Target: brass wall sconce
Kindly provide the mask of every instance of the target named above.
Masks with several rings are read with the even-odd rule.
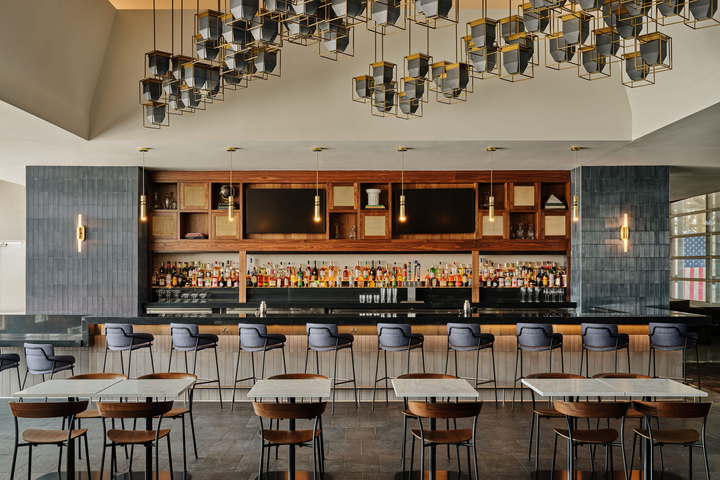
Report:
[[[78,213],[78,222],[76,236],[77,240],[78,252],[82,252],[82,242],[84,242],[86,238],[85,228],[82,224],[82,215]]]
[[[624,222],[622,226],[621,227],[621,239],[623,242],[624,252],[628,252],[629,229],[628,222],[628,215],[624,213]]]

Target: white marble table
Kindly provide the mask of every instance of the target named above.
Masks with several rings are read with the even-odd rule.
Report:
[[[399,398],[418,400],[424,399],[433,404],[437,398],[479,398],[478,392],[465,379],[399,379],[391,379],[395,394]],[[467,479],[468,475],[447,471],[438,471],[436,467],[436,445],[430,445],[429,452],[428,470],[424,472],[424,464],[421,471],[411,471],[410,479],[425,479],[434,480],[439,478],[446,479]],[[395,480],[404,480],[409,477],[403,471],[395,474]],[[436,426],[436,419],[430,418],[427,423],[430,430],[434,430]]]
[[[466,398],[475,398],[480,397],[478,393],[466,380],[460,379],[392,379],[392,383],[396,396],[402,398],[435,398],[439,397]]]
[[[195,380],[189,379],[172,379],[150,380],[126,379],[112,385],[93,396],[103,399],[124,398],[146,398],[148,402],[155,398],[175,398],[181,396],[195,384]]]
[[[305,379],[283,380],[259,380],[250,390],[247,394],[247,397],[259,400],[266,399],[286,398],[290,399],[303,398],[329,398],[331,394],[331,381],[328,379]]]
[[[12,394],[14,398],[35,398],[39,397],[58,398],[83,398],[98,397],[98,394],[109,387],[122,381],[121,379],[51,379],[18,392]]]
[[[331,394],[331,379],[278,379],[274,380],[258,380],[247,394],[247,397],[258,401],[263,400],[274,400],[286,397],[290,403],[295,403],[296,399],[311,398],[329,398]],[[295,450],[295,445],[288,445],[288,472],[268,472],[263,474],[262,480],[309,480],[313,478],[313,473],[305,471],[296,471]],[[295,429],[295,419],[288,419],[288,427],[291,431]],[[318,473],[318,478],[327,480],[331,478],[329,474],[322,475]]]
[[[524,378],[521,382],[539,395],[547,397],[583,397],[587,396],[594,397],[624,397],[625,393],[621,390],[601,381],[597,379],[530,379]]]
[[[676,398],[681,397],[685,398],[690,397],[707,397],[708,393],[681,383],[671,379],[607,379],[603,378],[598,380],[612,387],[622,391],[629,397],[651,397]]]

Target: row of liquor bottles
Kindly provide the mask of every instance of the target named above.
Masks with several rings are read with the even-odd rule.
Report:
[[[353,267],[340,267],[333,265],[332,261],[327,264],[323,260],[318,267],[318,262],[314,261],[312,266],[308,260],[306,267],[299,263],[297,267],[281,263],[277,265],[269,263],[253,267],[250,274],[251,286],[269,288],[293,288],[316,287],[322,288],[345,287],[368,287],[372,288],[413,286],[444,287],[472,287],[472,272],[469,265],[458,264],[432,265],[426,271],[423,277],[420,261],[414,260],[400,264],[394,262],[392,266],[387,261],[383,267],[383,262],[366,261],[363,267],[359,262]]]
[[[393,264],[371,261],[361,265],[359,261],[354,267],[337,267],[331,262],[321,261],[319,267],[317,261],[296,267],[282,262],[278,265],[270,262],[260,266],[254,265],[251,257],[249,268],[244,276],[239,269],[237,262],[204,263],[198,262],[167,262],[154,269],[150,283],[154,287],[182,287],[211,288],[238,287],[243,280],[248,287],[265,288],[296,288],[317,287],[322,288],[345,287],[402,287],[407,286],[447,288],[473,287],[473,273],[470,265],[459,263],[433,264],[423,271],[419,260],[414,260],[400,264]],[[478,275],[480,287],[487,288],[552,287],[567,287],[567,271],[553,262],[524,262],[497,264],[483,259]]]
[[[487,288],[511,288],[534,287],[567,287],[567,273],[565,267],[561,267],[553,262],[544,262],[540,263],[524,262],[499,264],[495,266],[492,262],[485,262],[480,273],[480,286]]]

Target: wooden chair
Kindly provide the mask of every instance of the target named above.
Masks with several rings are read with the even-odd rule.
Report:
[[[535,432],[535,471],[537,472],[539,468],[540,423],[540,419],[551,419],[562,418],[565,416],[549,405],[548,408],[537,408],[534,392],[531,388],[532,414],[528,454],[528,459],[531,459],[531,454],[533,442],[533,432]],[[554,373],[545,373],[529,374],[524,378],[531,379],[583,379],[587,378],[580,375],[560,373]]]
[[[73,429],[76,415],[87,409],[88,401],[78,401],[78,402],[46,403],[23,403],[13,402],[9,403],[15,424],[15,442],[11,469],[10,480],[14,478],[18,449],[25,446],[29,447],[28,469],[28,479],[32,479],[32,448],[41,445],[55,445],[61,448],[58,460],[58,477],[62,476],[60,472],[62,460],[62,447],[67,445],[82,437],[85,441],[85,447],[88,476],[90,476],[90,464],[88,452],[87,429]],[[35,419],[58,418],[68,419],[68,429],[55,430],[35,429],[25,429],[20,435],[18,418]],[[20,443],[21,439],[26,443]]]
[[[68,378],[68,380],[99,380],[114,379],[123,380],[128,378],[127,375],[114,373],[89,373],[85,374],[74,375]],[[78,422],[78,428],[82,428],[81,423],[83,419],[97,419],[101,418],[98,409],[90,409],[90,408],[76,415],[76,418]],[[124,428],[124,420],[121,419],[121,428]],[[81,453],[78,449],[78,458],[81,458]],[[112,428],[114,428],[115,423],[113,418],[112,423]],[[126,458],[128,458],[127,449],[126,451]]]
[[[155,447],[155,472],[159,471],[159,441],[163,438],[167,439],[168,456],[170,461],[170,471],[173,475],[170,435],[170,429],[161,429],[162,420],[163,416],[171,411],[173,406],[173,401],[164,401],[160,402],[128,403],[110,403],[98,402],[97,406],[103,421],[103,438],[110,441],[103,441],[103,451],[99,478],[103,478],[104,467],[107,447],[111,447],[111,454],[110,475],[112,479],[117,469],[116,446],[137,445]],[[107,430],[105,419],[131,419],[148,418],[159,417],[156,430],[133,430],[115,429]],[[129,469],[132,472],[132,455],[131,457]]]
[[[648,460],[652,466],[654,462],[654,447],[666,445],[680,445],[688,448],[689,456],[689,474],[688,478],[692,478],[692,468],[693,448],[702,448],[707,477],[710,480],[706,443],[706,429],[707,417],[713,402],[701,403],[647,402],[632,401],[634,409],[646,417],[645,428],[638,428],[634,429],[633,443],[631,461],[631,470],[635,448],[635,443],[638,436],[649,441],[652,445],[648,452]],[[652,428],[651,417],[670,419],[681,419],[702,418],[702,427],[700,432],[695,429],[668,429]],[[664,464],[660,468],[664,470]]]
[[[194,455],[197,460],[198,458],[196,439],[192,409],[193,409],[193,404],[194,388],[190,388],[188,395],[188,408],[173,408],[167,413],[163,415],[163,418],[170,419],[180,419],[182,427],[183,461],[184,472],[187,472],[186,445],[186,439],[185,416],[189,415],[193,443]],[[149,380],[190,379],[197,380],[197,376],[192,374],[177,372],[169,372],[167,373],[159,373],[149,374],[138,377],[138,380]]]
[[[259,478],[263,478],[263,472],[264,450],[268,448],[268,454],[266,470],[269,472],[270,448],[281,445],[286,446],[290,445],[312,447],[313,455],[313,478],[317,478],[318,471],[324,476],[324,461],[321,455],[317,455],[317,446],[321,437],[321,431],[318,427],[321,416],[326,407],[326,402],[310,403],[263,403],[253,402],[253,408],[260,421],[261,451],[259,466]],[[288,420],[307,419],[314,420],[312,430],[264,430],[263,418],[279,420]]]
[[[470,477],[470,454],[471,448],[474,455],[474,463],[475,479],[479,479],[475,436],[478,416],[482,407],[482,402],[455,403],[440,403],[408,402],[408,411],[418,419],[419,429],[411,429],[412,437],[410,471],[413,469],[415,438],[419,439],[421,448],[421,473],[425,468],[425,448],[434,445],[454,445],[468,448],[468,474]],[[472,429],[465,429],[427,430],[423,428],[421,418],[436,419],[446,419],[473,418],[473,424]],[[460,472],[460,460],[458,454],[458,475]]]
[[[407,429],[408,418],[418,418],[413,414],[412,414],[408,408],[408,402],[406,398],[403,398],[404,406],[404,410],[402,411],[403,417],[403,432],[401,452],[402,471],[405,472],[406,447]],[[423,373],[415,373],[411,374],[405,374],[398,376],[398,379],[458,379],[454,376],[445,374]],[[448,459],[449,457],[449,445],[448,447]],[[449,422],[447,427],[449,430]]]
[[[623,469],[626,480],[628,480],[628,473],[624,442],[625,415],[630,407],[630,402],[569,402],[555,400],[554,405],[555,409],[566,417],[567,429],[554,428],[555,434],[553,451],[552,470],[554,475],[558,436],[567,439],[567,471],[574,472],[575,447],[586,445],[590,446],[591,471],[594,472],[594,446],[606,446],[606,471],[613,471],[612,447],[620,447],[623,461]],[[621,418],[621,432],[611,428],[599,429],[589,429],[581,430],[576,428],[576,419],[604,419]],[[616,443],[619,437],[621,443]]]

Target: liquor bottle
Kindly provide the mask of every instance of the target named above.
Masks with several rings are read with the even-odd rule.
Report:
[[[468,285],[468,270],[470,269],[467,269],[463,268],[463,271],[460,283],[461,284],[457,286],[467,287]]]
[[[298,266],[296,277],[297,275],[297,287],[300,288],[304,287],[304,272],[302,267],[302,263],[299,263],[299,268]]]
[[[218,280],[218,288],[222,288],[226,286],[226,282],[224,274],[224,268],[220,273],[220,277]]]
[[[468,279],[467,284],[468,287],[472,287],[473,285],[473,271],[470,265],[466,265],[466,269],[465,269],[467,276]]]
[[[350,273],[347,266],[345,266],[343,272],[342,281],[345,283],[349,283],[350,279]]]
[[[165,275],[160,275],[158,279],[158,287],[166,287],[166,279]]]
[[[167,267],[165,271],[166,273],[166,280],[165,282],[167,287],[173,286],[172,285],[172,270],[170,262],[168,260],[167,265]]]
[[[270,288],[274,288],[277,287],[277,281],[275,269],[271,267],[269,263],[268,264],[267,272],[268,271],[267,277],[266,286]]]
[[[153,272],[151,278],[151,285],[152,287],[156,287],[158,283],[158,276],[157,269],[153,269]]]
[[[178,279],[176,271],[175,273],[173,273],[171,280],[171,284],[173,287],[177,287],[178,285]]]
[[[293,288],[297,287],[298,279],[297,272],[292,267],[288,267],[290,271],[290,284],[289,286]]]
[[[545,268],[543,269],[542,280],[542,286],[544,287],[548,287],[549,281],[549,276],[547,268]]]
[[[311,275],[311,281],[317,281],[318,277],[317,261],[315,261],[314,264]]]

